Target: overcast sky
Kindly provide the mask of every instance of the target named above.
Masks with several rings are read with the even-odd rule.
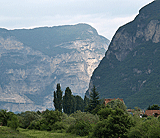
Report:
[[[133,20],[138,13],[140,8],[153,1],[154,0],[0,0],[0,28],[12,29],[21,28],[30,28],[47,26],[70,25],[81,23],[87,23],[94,27],[98,32],[99,34],[104,36],[110,40],[111,40],[117,29],[128,22]]]

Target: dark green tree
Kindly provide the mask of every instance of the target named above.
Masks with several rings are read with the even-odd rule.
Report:
[[[19,125],[19,121],[17,116],[16,115],[12,115],[11,120],[8,120],[7,122],[7,126],[8,126],[15,130],[17,129]]]
[[[87,109],[87,111],[92,112],[96,107],[96,106],[100,104],[99,95],[99,94],[96,90],[95,86],[94,86],[91,93],[90,94],[90,98],[89,105]]]
[[[127,110],[127,108],[125,104],[121,101],[118,99],[114,99],[116,100],[113,100],[107,103],[107,104],[110,108],[114,109],[118,107],[124,111],[127,112],[126,108]]]
[[[122,137],[120,138],[125,138],[127,133],[130,128],[130,127],[134,126],[133,120],[132,120],[131,116],[127,113],[126,113],[121,109],[117,107],[115,110],[107,108],[100,111],[99,112],[100,116],[102,121],[99,121],[96,125],[93,132],[93,136],[92,137],[102,138],[106,137],[107,138],[117,138]]]
[[[138,121],[135,126],[134,126],[130,128],[128,133],[127,136],[129,138],[159,138],[160,136],[160,122],[156,119],[158,118],[153,117],[153,118],[151,117],[150,119],[142,120]]]
[[[71,114],[73,105],[72,101],[73,103],[73,100],[72,93],[70,88],[68,86],[65,91],[65,95],[63,97],[63,109],[64,113],[69,114]]]
[[[84,101],[84,108],[83,106],[84,110],[85,112],[89,104],[89,99],[85,94]]]
[[[55,110],[59,110],[58,111],[62,112],[62,95],[63,93],[61,89],[60,82],[59,84],[58,82],[57,87],[56,89],[58,90],[54,91],[54,101],[53,99]]]
[[[7,110],[2,110],[4,109],[0,110],[0,122],[1,124],[0,125],[5,126],[7,126],[7,121],[10,120],[11,120],[11,119],[14,114],[13,112],[7,112]]]
[[[76,102],[76,96],[71,95],[71,113],[74,113],[76,110],[77,103]]]
[[[77,95],[76,97],[75,95],[76,105],[76,112],[78,110],[83,111],[84,106],[84,102],[82,98],[81,97]]]
[[[19,124],[20,127],[25,129],[29,126],[31,122],[35,120],[39,120],[41,118],[40,115],[39,116],[36,112],[32,111],[28,111],[24,112],[21,112],[21,114],[18,114]]]
[[[154,104],[152,106],[148,105],[150,106],[146,109],[149,110],[160,110],[160,107],[158,105]]]

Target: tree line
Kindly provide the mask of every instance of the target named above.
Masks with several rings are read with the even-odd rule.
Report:
[[[127,108],[123,102],[118,99],[110,101],[106,106],[104,104],[100,104],[96,105],[97,104],[93,99],[99,99],[93,91],[97,92],[96,91],[94,86],[90,95],[91,97],[93,96],[94,98],[90,98],[89,103],[86,109],[92,113],[86,112],[77,111],[71,114],[66,114],[57,110],[53,110],[49,111],[47,108],[44,112],[36,111],[38,112],[33,111],[29,111],[18,113],[20,114],[15,114],[11,112],[7,112],[6,110],[0,110],[0,121],[2,126],[7,126],[12,128],[16,130],[20,128],[27,129],[31,129],[42,131],[51,131],[55,133],[68,133],[75,134],[81,136],[88,136],[88,138],[117,138],[121,137],[122,138],[160,138],[160,117],[157,118],[152,116],[145,117],[139,118],[140,111],[138,107],[136,107],[133,114],[127,112]],[[62,97],[62,110],[63,108],[63,95]],[[157,107],[157,105],[154,105],[150,108]],[[94,108],[95,105],[97,106]]]
[[[56,91],[54,91],[54,98],[53,102],[54,104],[55,110],[57,110],[61,112],[62,112],[63,109],[63,112],[67,114],[71,114],[79,110],[83,112],[89,112],[91,113],[99,104],[100,106],[99,94],[96,90],[95,85],[93,88],[89,98],[86,96],[84,97],[84,101],[80,96],[76,95],[77,96],[72,95],[72,92],[70,88],[68,86],[65,90],[64,97],[63,95],[63,91],[61,89],[60,83],[58,83],[56,89]]]

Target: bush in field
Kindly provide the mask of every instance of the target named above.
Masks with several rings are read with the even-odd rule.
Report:
[[[7,112],[7,110],[0,110],[0,122],[1,124],[0,125],[5,126],[7,126],[7,121],[10,120],[11,120],[11,119],[14,114],[13,112]]]
[[[159,138],[160,136],[160,123],[157,118],[149,118],[151,119],[147,119],[140,122],[135,125],[137,126],[131,127],[131,128],[128,133],[127,136],[130,138]]]
[[[24,128],[25,129],[29,126],[31,122],[35,120],[38,120],[42,117],[35,112],[31,111],[27,111],[25,112],[20,113],[22,114],[18,114],[19,122],[20,127]]]
[[[28,129],[33,129],[40,130],[40,121],[38,120],[39,121],[35,120],[33,121],[32,121],[28,127]]]
[[[107,103],[107,107],[108,106],[114,110],[118,107],[119,108],[123,110],[124,112],[128,111],[125,109],[127,109],[126,105],[121,101],[118,99],[114,100],[113,100]]]
[[[71,114],[68,118],[68,120],[72,120],[72,122],[67,130],[68,133],[77,134],[75,135],[85,136],[89,134],[90,131],[91,133],[92,129],[92,125],[94,125],[99,121],[99,117],[96,115],[92,115],[94,114],[78,111],[74,112],[76,113]],[[63,121],[67,122],[67,118],[66,120]]]
[[[90,123],[88,123],[82,120],[77,120],[75,124],[70,125],[67,131],[67,133],[70,133],[82,136],[84,136],[88,135],[91,130],[91,126]]]
[[[130,115],[123,110],[119,108],[115,108],[115,110],[110,110],[112,111],[107,110],[102,112],[103,111],[99,111],[101,112],[103,116],[102,117],[106,116],[105,115],[104,113],[106,113],[107,118],[102,119],[102,121],[98,122],[95,127],[93,133],[92,137],[100,138],[104,138],[105,137],[110,138],[114,137],[116,138],[121,137],[121,138],[125,137],[125,135],[128,131],[128,130],[132,125],[133,127],[133,121]],[[109,112],[111,112],[112,113],[108,115]]]
[[[97,114],[99,115],[100,119],[100,120],[107,119],[109,115],[110,115],[114,112],[113,111],[111,108],[105,107],[107,108],[101,108],[101,110],[99,110]]]
[[[55,130],[58,130],[67,129],[67,125],[65,123],[61,122],[56,122],[53,126],[54,131]]]
[[[19,125],[19,121],[17,116],[15,115],[13,115],[10,121],[8,119],[7,126],[8,126],[15,130],[17,129]]]
[[[49,111],[48,109],[42,113],[42,117],[46,119],[46,122],[48,122],[48,124],[53,125],[55,122],[63,120],[62,119],[62,113],[59,111],[58,110],[54,111],[53,110]]]
[[[77,111],[76,112],[70,115],[70,117],[72,117],[76,119],[77,120],[82,120],[86,122],[89,122],[91,124],[96,124],[99,120],[99,119],[98,115],[94,115],[90,113],[86,112],[88,113],[85,112]]]
[[[62,120],[62,113],[58,111],[56,111],[50,110],[52,111],[47,110],[45,111],[41,114],[41,118],[37,120],[32,121],[28,127],[28,129],[31,129],[44,130],[50,131],[54,129],[54,125],[56,122],[60,122]],[[64,119],[65,117],[65,115],[63,115]]]
[[[76,119],[72,117],[68,117],[64,119],[63,118],[62,122],[67,125],[71,125],[75,124],[76,120]]]
[[[68,115],[64,113],[62,113],[61,119],[64,120],[69,117],[68,116]]]

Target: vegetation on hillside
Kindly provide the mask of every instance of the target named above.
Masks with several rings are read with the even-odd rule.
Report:
[[[113,57],[109,58],[113,61],[109,61],[106,57],[101,62],[99,66],[94,72],[92,78],[94,86],[98,86],[97,89],[100,93],[100,98],[104,97],[107,98],[107,97],[112,98],[123,98],[127,106],[133,108],[136,106],[138,106],[142,108],[146,108],[149,104],[151,105],[155,103],[160,104],[159,100],[160,96],[159,94],[160,90],[160,83],[159,85],[160,80],[159,76],[160,60],[159,62],[160,56],[160,52],[159,43],[155,44],[154,44],[150,41],[151,42],[147,41],[149,42],[140,45],[133,49],[123,61],[118,61],[114,55]],[[101,79],[96,79],[95,77],[99,75]]]

